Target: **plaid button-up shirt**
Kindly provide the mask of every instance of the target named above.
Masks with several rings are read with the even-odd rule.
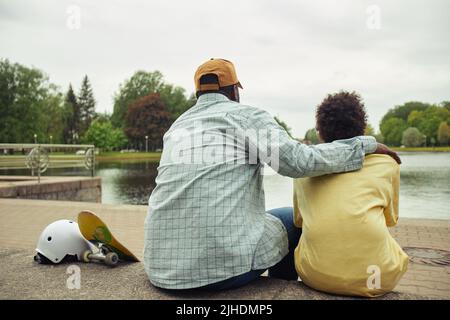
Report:
[[[199,287],[224,280],[250,271],[269,268],[281,260],[288,252],[287,233],[281,221],[266,212],[263,185],[263,169],[265,162],[282,175],[294,178],[356,170],[361,168],[365,154],[375,152],[376,142],[373,137],[361,137],[313,146],[304,145],[289,137],[285,130],[278,125],[271,115],[260,109],[240,104],[229,100],[223,94],[202,94],[196,105],[179,117],[164,136],[164,146],[155,187],[150,197],[148,213],[145,223],[145,238],[144,259],[145,269],[151,282],[156,286],[169,289],[182,289]]]

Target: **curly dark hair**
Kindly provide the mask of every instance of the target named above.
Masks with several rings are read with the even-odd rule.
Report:
[[[367,115],[360,95],[354,92],[341,91],[337,93],[328,95],[317,108],[316,113],[316,128],[319,132],[321,139],[325,142],[331,142],[335,140],[351,138],[356,136],[363,135],[367,124]]]

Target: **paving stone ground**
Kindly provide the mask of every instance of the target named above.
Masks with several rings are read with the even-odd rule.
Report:
[[[252,284],[241,289],[215,293],[189,292],[181,294],[176,294],[154,288],[149,282],[144,272],[142,263],[127,264],[111,269],[101,264],[78,264],[81,270],[81,290],[69,290],[66,285],[68,265],[49,266],[36,264],[32,260],[36,243],[41,231],[50,223],[59,219],[76,219],[77,213],[84,209],[92,210],[105,221],[118,239],[139,257],[142,258],[144,232],[143,227],[147,206],[113,205],[93,203],[34,200],[0,199],[0,299],[154,299],[338,299],[347,298],[321,293],[308,288],[300,282],[276,280],[264,277]],[[398,226],[392,229],[392,234],[405,249],[412,253],[408,271],[393,292],[382,299],[418,299],[422,298],[441,299],[450,299],[450,268],[448,264],[450,257],[450,220],[412,219],[400,219]]]

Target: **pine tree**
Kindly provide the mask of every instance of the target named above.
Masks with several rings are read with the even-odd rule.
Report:
[[[80,106],[71,84],[69,84],[69,88],[65,98],[64,119],[65,125],[63,133],[65,143],[78,143],[80,135],[81,119],[81,113]]]
[[[89,80],[86,74],[83,80],[82,84],[78,98],[78,102],[80,107],[81,117],[81,123],[80,134],[83,134],[89,127],[95,115],[95,106],[96,102],[94,98],[93,91]]]

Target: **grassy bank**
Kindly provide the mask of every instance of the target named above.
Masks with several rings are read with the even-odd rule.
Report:
[[[145,152],[131,153],[109,152],[103,152],[95,156],[96,160],[100,162],[115,161],[144,161],[159,162],[161,156],[161,152]],[[25,163],[26,155],[15,154],[17,155],[0,155],[0,168],[8,167],[21,168],[25,168]],[[50,163],[61,162],[66,162],[66,165],[70,163],[79,163],[84,161],[84,155],[80,155],[68,154],[60,152],[55,152],[50,155]]]
[[[393,150],[401,152],[450,152],[450,146],[446,146],[448,147],[403,147],[405,148],[397,147],[392,147]]]
[[[142,160],[159,161],[161,156],[161,152],[145,152],[131,153],[109,152],[102,152],[95,157],[99,161],[130,160]]]

